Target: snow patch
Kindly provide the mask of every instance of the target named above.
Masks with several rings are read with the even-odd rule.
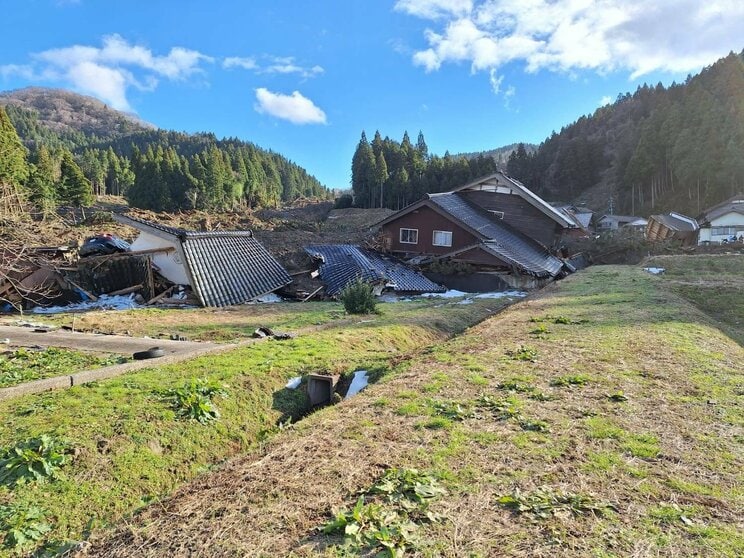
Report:
[[[292,390],[297,389],[301,383],[302,379],[301,375],[293,378],[288,381],[285,387]]]
[[[42,307],[36,307],[31,311],[36,314],[52,314],[76,311],[101,310],[126,310],[140,308],[141,306],[134,300],[135,296],[133,293],[129,295],[120,295],[116,296],[100,295],[97,301],[87,301],[71,304],[64,306]]]
[[[354,376],[346,394],[345,399],[347,399],[358,393],[368,385],[368,378],[366,370],[359,370],[354,373]]]
[[[260,303],[276,303],[283,302],[282,298],[274,293],[267,293],[267,294],[257,297],[251,301],[253,302]]]

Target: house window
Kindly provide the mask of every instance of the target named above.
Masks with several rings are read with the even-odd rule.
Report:
[[[452,231],[447,231],[433,230],[433,246],[441,246],[448,247],[452,246]]]
[[[724,226],[720,227],[712,227],[712,235],[719,236],[724,236],[722,235],[730,236],[736,234],[738,227],[732,226]]]
[[[504,217],[504,212],[502,211],[493,210],[489,210],[489,213],[493,214],[496,218],[501,219],[505,218]]]
[[[418,244],[418,229],[400,228],[400,243],[409,244]]]

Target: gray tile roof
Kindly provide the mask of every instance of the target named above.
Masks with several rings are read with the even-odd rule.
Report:
[[[179,244],[185,259],[185,265],[192,280],[192,288],[204,306],[224,306],[244,303],[260,296],[276,290],[290,283],[292,279],[288,273],[270,253],[254,237],[251,231],[211,231],[207,232],[193,231],[168,226],[128,216],[116,215],[116,220],[142,230],[158,231],[172,237],[174,244]]]
[[[276,290],[290,283],[292,279],[288,273],[268,251],[248,232],[194,233],[190,231],[182,241],[182,247],[193,282],[192,287],[205,306],[224,306],[244,303],[257,297]]]
[[[563,263],[557,258],[549,253],[546,248],[534,240],[499,220],[491,219],[487,213],[471,204],[456,194],[438,194],[430,196],[430,200],[452,217],[478,233],[484,242],[480,246],[488,252],[525,273],[538,276],[554,276],[561,270]]]
[[[321,259],[322,263],[319,268],[321,281],[325,284],[327,293],[331,296],[337,296],[353,279],[360,278],[366,282],[385,284],[396,292],[443,292],[445,289],[391,257],[352,245],[313,245],[305,247],[305,251],[312,257]]]
[[[711,221],[729,213],[735,213],[744,214],[744,195],[739,194],[706,210],[698,219],[699,222],[709,224]]]

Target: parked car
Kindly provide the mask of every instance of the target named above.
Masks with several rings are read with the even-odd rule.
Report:
[[[114,235],[108,234],[101,234],[86,239],[82,246],[80,247],[79,252],[80,257],[97,256],[123,252],[130,252],[131,248],[129,243]]]

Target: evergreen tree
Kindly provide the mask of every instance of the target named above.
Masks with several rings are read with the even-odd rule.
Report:
[[[94,200],[93,191],[90,181],[87,179],[78,165],[74,160],[72,154],[67,150],[63,150],[60,168],[60,184],[59,189],[61,196],[61,201],[76,206],[90,206]]]
[[[31,167],[28,183],[28,189],[30,193],[30,200],[45,214],[49,212],[54,208],[55,202],[55,165],[49,152],[45,146],[41,145],[35,154],[33,163]]]
[[[4,185],[19,186],[25,183],[29,171],[26,159],[27,152],[20,139],[4,108],[0,106],[0,185]]]

